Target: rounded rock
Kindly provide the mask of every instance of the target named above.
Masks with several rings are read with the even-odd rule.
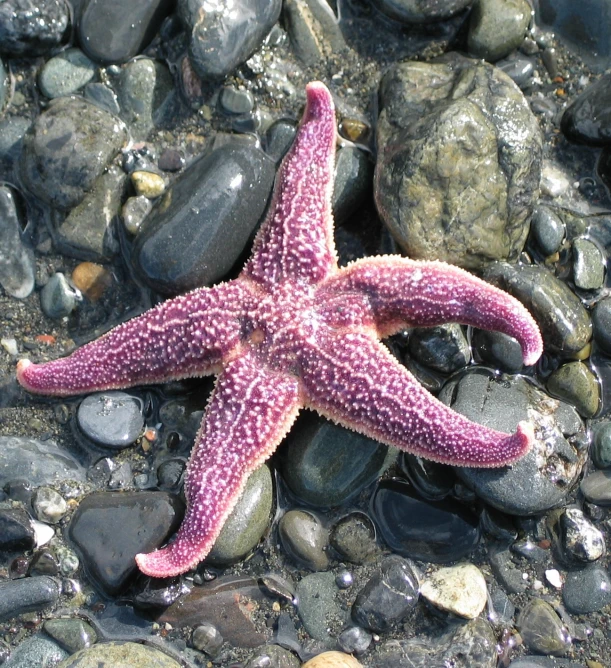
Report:
[[[63,273],[55,273],[49,280],[41,291],[40,296],[41,306],[44,313],[51,319],[59,319],[68,316],[75,309],[77,301],[76,294],[69,284]]]
[[[54,524],[64,517],[68,508],[67,503],[63,497],[56,491],[48,487],[39,487],[33,495],[32,504],[36,516],[40,521]]]
[[[88,396],[82,401],[77,412],[78,425],[86,436],[101,445],[112,448],[121,449],[129,446],[136,440],[141,433],[144,425],[144,418],[142,412],[143,404],[141,399],[119,391],[111,391]]]
[[[96,66],[79,48],[71,48],[52,58],[45,64],[39,75],[38,81],[40,89],[45,96],[52,99],[74,93],[91,81],[96,73]]]
[[[335,651],[328,651],[318,655],[302,665],[302,668],[359,668],[363,665],[358,660],[348,654]]]
[[[165,191],[166,186],[163,177],[155,173],[144,171],[133,171],[130,176],[133,185],[136,192],[137,196],[143,196],[149,199],[154,199],[162,195]]]
[[[0,51],[13,56],[24,56],[31,57],[46,53],[60,44],[69,26],[69,9],[66,3],[61,0],[4,0],[0,5]]]
[[[308,512],[300,510],[290,510],[281,519],[278,527],[280,539],[286,552],[299,562],[316,571],[322,571],[329,567],[329,559],[324,550],[328,541],[328,533],[316,516]]]
[[[482,573],[475,565],[466,563],[451,567],[441,569],[428,576],[423,582],[420,589],[420,594],[437,608],[467,619],[473,619],[479,616],[486,604],[488,592],[485,579]]]
[[[531,8],[527,0],[479,0],[475,4],[470,17],[468,37],[468,49],[471,54],[489,61],[494,62],[508,55],[522,44],[531,19]]]
[[[151,646],[133,642],[116,641],[95,644],[74,654],[60,663],[56,668],[149,668],[153,666],[157,668],[181,668],[180,664],[169,656]]]
[[[582,615],[600,611],[611,603],[611,579],[606,569],[599,565],[591,565],[585,568],[567,572],[562,594],[563,601],[570,613]]]
[[[593,440],[591,452],[592,459],[598,468],[607,468],[611,467],[611,422],[604,422],[596,425],[593,430]]]
[[[549,604],[540,599],[532,599],[521,612],[516,623],[526,647],[534,652],[556,656],[562,656],[567,653],[571,646],[571,638],[568,631],[557,614]]]
[[[597,413],[600,403],[600,388],[595,376],[583,362],[575,361],[563,365],[552,373],[548,379],[546,386],[550,393],[573,404],[581,415],[587,418],[591,418]]]
[[[219,653],[223,643],[223,637],[215,626],[209,623],[205,623],[198,626],[193,630],[192,639],[193,646],[200,651],[204,652],[213,658]]]
[[[270,516],[273,504],[273,484],[270,470],[267,465],[263,465],[251,474],[241,495],[236,505],[226,521],[212,549],[206,559],[206,563],[217,565],[227,565],[242,559],[256,547],[270,523]]]

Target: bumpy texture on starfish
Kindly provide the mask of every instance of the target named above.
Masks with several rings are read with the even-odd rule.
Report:
[[[152,576],[165,577],[180,574],[196,566],[209,552],[242,491],[249,474],[273,454],[302,407],[310,408],[345,426],[425,458],[456,465],[490,467],[505,465],[524,455],[535,437],[529,423],[520,423],[512,436],[472,423],[434,399],[378,340],[409,326],[431,326],[452,321],[508,333],[521,343],[525,364],[533,364],[541,355],[542,343],[538,327],[524,307],[512,297],[464,271],[440,262],[417,262],[395,256],[366,258],[339,270],[334,246],[331,207],[336,130],[334,107],[330,93],[321,82],[307,85],[307,106],[293,146],[279,170],[275,192],[266,219],[254,243],[253,254],[238,279],[169,300],[62,359],[39,365],[21,359],[17,371],[19,382],[31,392],[60,396],[219,373],[189,464],[186,480],[187,513],[174,541],[163,549],[136,557],[140,570]]]

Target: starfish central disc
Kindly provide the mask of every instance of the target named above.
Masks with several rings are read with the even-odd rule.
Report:
[[[17,366],[18,381],[31,392],[61,396],[218,373],[217,381],[194,445],[185,480],[187,512],[175,539],[163,549],[135,557],[142,572],[163,578],[183,573],[205,558],[241,494],[249,475],[273,453],[303,407],[310,408],[345,426],[425,458],[456,465],[491,467],[506,465],[524,455],[534,440],[532,425],[520,422],[514,435],[504,434],[471,422],[435,400],[378,340],[409,326],[432,326],[452,321],[507,333],[520,341],[525,364],[534,364],[543,352],[539,328],[525,308],[512,297],[464,271],[440,262],[417,262],[395,256],[365,258],[339,270],[334,244],[331,204],[336,136],[335,111],[330,93],[321,82],[308,84],[306,109],[292,147],[280,167],[269,212],[255,240],[252,255],[238,279],[174,298],[73,352],[69,357],[38,365],[22,359]]]

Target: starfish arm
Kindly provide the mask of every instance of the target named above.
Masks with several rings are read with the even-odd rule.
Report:
[[[542,353],[543,345],[539,328],[526,308],[512,296],[459,268],[442,262],[415,261],[400,257],[383,256],[358,260],[342,270],[322,287],[320,298],[323,302],[337,295],[365,294],[368,298],[369,310],[365,317],[371,318],[378,331],[381,336],[387,336],[409,326],[433,326],[448,322],[457,322],[489,330],[500,331],[517,339],[522,348],[525,365],[534,364]]]
[[[333,100],[327,88],[321,82],[312,82],[306,88],[306,108],[292,147],[279,168],[274,195],[266,218],[255,240],[252,257],[246,265],[245,275],[269,288],[288,279],[310,284],[318,282],[335,270],[337,261],[333,237],[333,223],[331,211],[336,137],[336,124]]]
[[[201,289],[162,303],[138,317],[121,324],[98,339],[81,347],[67,357],[41,364],[34,364],[24,358],[17,365],[17,378],[21,385],[32,393],[63,396],[86,392],[129,387],[134,385],[165,382],[187,377],[204,375],[215,372],[220,362],[240,345],[240,316],[252,298],[248,284],[233,281],[210,288]]]
[[[326,336],[309,349],[302,360],[305,405],[338,423],[385,443],[430,460],[458,466],[497,467],[511,463],[524,455],[534,442],[534,430],[528,422],[521,422],[514,435],[505,434],[470,421],[441,403],[423,388],[408,371],[395,360],[387,349],[370,335],[362,332],[327,332]]]
[[[298,381],[294,376],[266,369],[249,353],[231,363],[219,377],[196,440],[188,467],[185,485],[187,504],[186,515],[174,541],[163,549],[147,554],[139,554],[136,558],[139,567],[145,574],[156,577],[167,577],[180,574],[196,566],[209,552],[241,494],[250,474],[271,456],[293,423],[302,405]]]

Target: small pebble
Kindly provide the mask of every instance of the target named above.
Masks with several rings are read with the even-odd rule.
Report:
[[[77,301],[77,297],[75,292],[68,282],[63,273],[55,273],[49,280],[41,291],[40,296],[41,306],[44,313],[51,319],[59,319],[68,316],[75,309]]]
[[[86,435],[95,442],[108,447],[120,449],[127,447],[133,443],[141,433],[144,425],[144,419],[142,413],[143,404],[141,399],[122,392],[112,391],[87,396],[81,403],[77,413],[78,425]]]
[[[486,605],[487,595],[486,583],[483,575],[477,567],[468,563],[440,569],[424,580],[420,589],[421,595],[438,608],[467,619],[474,619],[480,614]]]
[[[112,276],[108,270],[101,265],[91,262],[83,262],[76,266],[72,273],[71,278],[73,283],[90,301],[95,302],[99,300],[106,290],[112,283]]]
[[[231,86],[226,86],[221,89],[219,101],[221,109],[225,114],[246,114],[250,112],[254,109],[254,97],[249,91],[237,89]]]
[[[316,571],[325,571],[329,564],[329,558],[324,550],[328,540],[328,532],[316,516],[308,512],[300,510],[290,510],[281,519],[279,525],[279,535],[283,546],[287,553],[299,562]]]
[[[592,562],[601,558],[605,552],[605,541],[602,533],[584,514],[579,508],[567,508],[560,517],[560,526],[566,553],[575,559],[582,562]]]
[[[66,513],[68,508],[65,499],[56,491],[48,487],[39,487],[33,495],[32,505],[37,518],[43,522],[57,523]]]
[[[204,623],[195,628],[192,635],[192,642],[194,647],[200,651],[204,652],[213,658],[219,653],[223,643],[223,637],[215,626],[209,623]]]
[[[74,93],[91,81],[96,74],[96,66],[79,48],[71,48],[52,58],[45,63],[39,75],[38,81],[40,89],[45,96],[52,99]]]
[[[611,467],[611,422],[603,422],[595,426],[593,430],[593,441],[591,451],[591,455],[595,465],[599,468],[607,468]]]
[[[151,210],[153,205],[147,197],[142,195],[128,198],[122,209],[122,217],[125,227],[130,234],[136,235],[139,231],[144,220]]]
[[[360,662],[350,655],[335,651],[329,651],[318,655],[312,659],[303,664],[302,668],[358,668],[362,666]]]
[[[143,196],[149,199],[155,199],[165,192],[166,185],[164,179],[159,175],[151,172],[141,171],[135,171],[131,173],[131,180],[138,196]]]
[[[603,286],[605,275],[605,260],[601,251],[595,243],[586,238],[578,238],[573,241],[573,252],[574,256],[573,275],[575,286],[583,290],[598,290]]]

